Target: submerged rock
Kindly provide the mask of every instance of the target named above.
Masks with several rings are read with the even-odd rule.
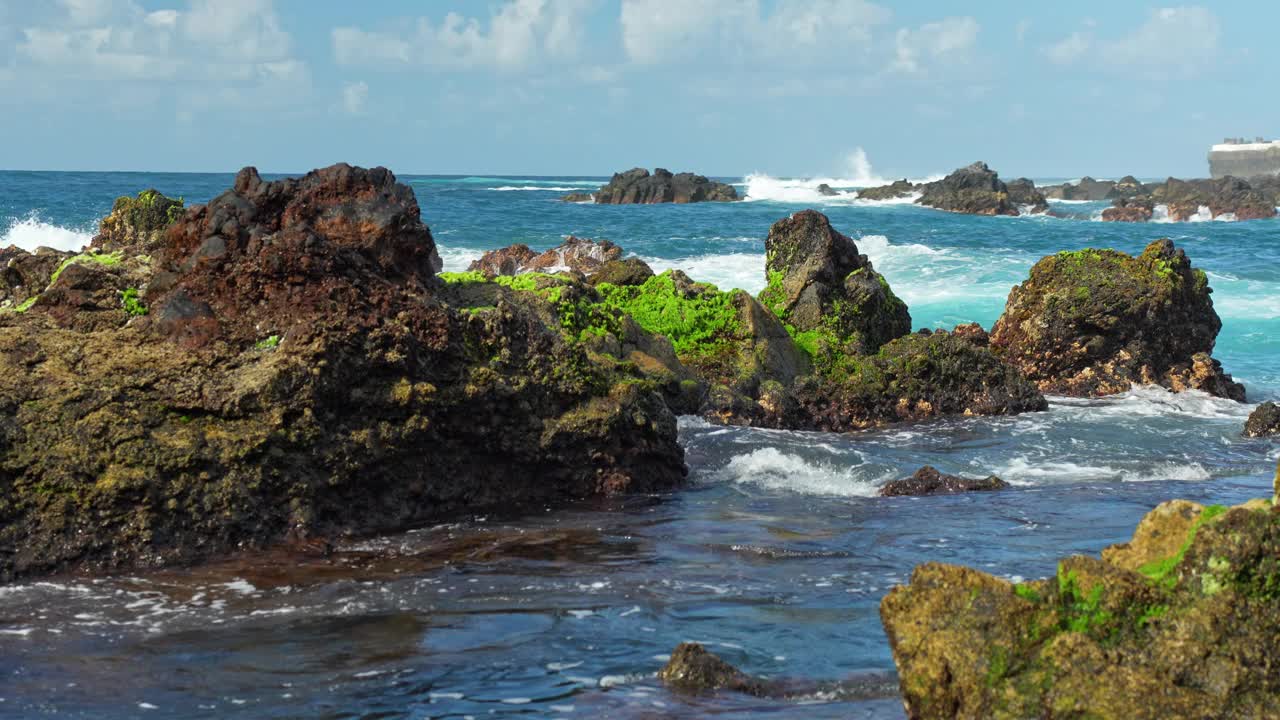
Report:
[[[558,247],[537,254],[526,245],[518,244],[487,252],[469,266],[467,271],[477,271],[489,276],[511,276],[532,272],[550,273],[565,270],[579,272],[589,277],[607,263],[621,259],[623,249],[608,240],[591,240],[570,235]]]
[[[1010,188],[984,162],[976,162],[966,167],[956,170],[941,180],[921,185],[922,195],[916,202],[923,205],[952,212],[982,215],[1020,215],[1018,204],[1034,206],[1032,212],[1042,212],[1047,206],[1045,199],[1029,181],[1019,181],[1011,196]]]
[[[1009,484],[994,475],[982,479],[968,478],[942,473],[932,466],[923,466],[909,478],[891,481],[881,487],[879,494],[886,497],[897,496],[916,496],[946,494],[965,492],[998,490],[1008,488]]]
[[[991,331],[991,344],[1004,360],[1023,370],[1044,392],[1077,396],[1098,396],[1123,392],[1136,384],[1158,384],[1174,391],[1197,389],[1222,397],[1244,400],[1244,387],[1232,380],[1210,356],[1222,323],[1214,310],[1206,273],[1192,267],[1184,252],[1167,239],[1153,242],[1137,258],[1114,250],[1087,250],[1063,252],[1044,258],[1032,268],[1029,280],[1012,289],[1004,312]]]
[[[233,189],[185,214],[165,235],[143,300],[150,311],[123,325],[63,323],[53,308],[67,308],[70,319],[92,316],[61,300],[38,312],[0,314],[0,581],[65,570],[128,568],[200,561],[239,550],[372,534],[483,509],[513,512],[571,498],[673,488],[686,473],[673,415],[652,384],[566,340],[545,302],[520,293],[497,298],[486,313],[463,312],[443,303],[436,250],[412,192],[388,171],[338,165],[293,179],[265,182],[249,167],[238,174]],[[70,264],[35,307],[52,297],[96,296],[86,283],[107,264],[91,261]],[[121,250],[119,266],[149,267]]]
[[[881,201],[907,197],[917,191],[917,187],[904,178],[887,185],[859,190],[857,195],[858,199]]]
[[[681,643],[672,653],[668,662],[658,673],[658,678],[669,687],[685,692],[706,692],[726,690],[761,696],[765,693],[764,683],[746,675],[697,643]]]
[[[1280,435],[1280,405],[1274,402],[1266,402],[1261,404],[1249,415],[1243,432],[1246,437],[1267,437]]]
[[[1160,505],[1143,519],[1130,542],[1103,550],[1102,559],[1077,556],[1060,561],[1054,578],[1017,584],[968,568],[932,563],[917,566],[908,585],[893,588],[881,603],[881,616],[892,650],[908,715],[913,718],[1015,718],[1040,717],[1155,718],[1258,718],[1280,716],[1280,666],[1270,661],[1280,628],[1280,511],[1270,500],[1256,500],[1230,509],[1175,500]]]
[[[806,210],[773,224],[765,243],[767,288],[760,294],[760,301],[796,331],[798,341],[816,357],[831,357],[874,353],[885,343],[910,332],[911,320],[907,307],[893,292],[865,255],[860,254],[853,240],[835,230],[826,216],[813,210]]]
[[[560,197],[561,201],[571,203],[588,203],[594,201],[594,195],[590,193],[577,192],[573,192]]]
[[[635,168],[626,172],[618,173],[593,196],[596,204],[627,204],[684,203],[707,201],[734,201],[740,199],[735,188],[731,185],[710,180],[704,176],[687,173],[673,174],[664,168],[656,168],[651,175],[647,169]]]

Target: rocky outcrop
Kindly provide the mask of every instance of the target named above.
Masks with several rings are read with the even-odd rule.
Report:
[[[593,286],[604,283],[620,286],[635,286],[642,285],[655,275],[650,265],[638,258],[632,257],[620,260],[611,260],[603,263],[586,277]]]
[[[0,581],[64,570],[126,568],[198,561],[234,551],[390,531],[482,508],[507,512],[572,498],[672,488],[685,474],[673,416],[655,385],[630,366],[608,361],[562,333],[551,302],[532,293],[506,292],[481,314],[446,304],[446,285],[435,276],[440,261],[413,194],[388,171],[337,165],[297,178],[266,183],[251,167],[238,173],[233,188],[170,226],[154,256],[147,289],[133,298],[149,310],[122,323],[80,325],[58,315],[73,290],[95,297],[72,273],[144,265],[122,250],[115,265],[92,259],[71,263],[26,313],[0,314]],[[69,319],[93,314],[67,310]],[[146,226],[128,231],[143,238]]]
[[[982,215],[1020,215],[1019,204],[1032,206],[1032,212],[1042,212],[1047,206],[1045,199],[1029,181],[1021,182],[1015,192],[1016,197],[1011,197],[1009,187],[985,163],[977,162],[969,166],[956,170],[941,180],[919,186],[922,194],[916,203],[952,212]]]
[[[1140,215],[1129,208],[1165,206],[1172,221],[1185,222],[1199,216],[1205,210],[1213,218],[1230,216],[1237,220],[1251,220],[1273,218],[1277,213],[1275,196],[1269,191],[1256,189],[1247,181],[1230,176],[1218,179],[1183,180],[1169,177],[1164,183],[1145,186],[1140,194],[1127,184],[1125,192],[1115,194],[1114,207],[1104,212],[1104,220],[1139,221]]]
[[[761,681],[746,675],[697,643],[681,643],[671,654],[669,661],[658,673],[658,677],[665,685],[683,692],[707,692],[725,690],[760,696],[765,694],[765,684]]]
[[[734,201],[740,199],[735,188],[731,185],[710,180],[704,176],[687,173],[674,174],[663,168],[656,168],[652,174],[642,168],[636,168],[617,174],[593,196],[596,204],[627,204],[686,203],[708,201]]]
[[[1137,197],[1148,193],[1146,186],[1138,180],[1133,175],[1127,175],[1114,184],[1103,199],[1108,199],[1112,200]]]
[[[577,192],[573,192],[560,197],[561,201],[571,203],[591,203],[594,199],[594,195],[590,193]]]
[[[116,200],[110,213],[101,221],[99,232],[93,239],[90,246],[93,251],[103,253],[125,251],[132,255],[150,255],[162,247],[167,228],[182,217],[185,209],[183,200],[170,198],[152,188],[138,193],[136,197],[121,197]]]
[[[1269,498],[1230,508],[1174,500],[1158,506],[1141,521],[1130,542],[1105,549],[1100,559],[1078,555],[1062,560],[1051,578],[1017,584],[968,568],[929,562],[916,568],[909,584],[893,588],[881,603],[881,616],[899,674],[906,713],[913,718],[977,718],[1078,717],[1113,718],[1258,718],[1280,716],[1280,665],[1270,662],[1280,627],[1280,509]]]
[[[487,252],[480,258],[470,264],[468,270],[480,272],[490,277],[499,275],[510,276],[531,272],[543,272],[548,273],[566,270],[580,273],[589,277],[607,263],[621,259],[622,249],[608,240],[591,240],[570,235],[560,246],[537,254],[525,245],[518,244]]]
[[[833,189],[826,183],[822,183],[818,185],[817,190],[818,194],[825,197],[831,197],[840,195],[841,193]]]
[[[1037,190],[1034,182],[1026,178],[1019,178],[1007,184],[1007,191],[1011,202],[1018,206],[1020,212],[1032,214],[1039,214],[1047,212],[1048,206],[1045,196]]]
[[[1110,199],[1109,194],[1115,189],[1117,182],[1097,179],[1086,176],[1076,183],[1066,183],[1059,185],[1047,186],[1041,189],[1045,197],[1049,199],[1077,201],[1101,201]]]
[[[1244,387],[1233,381],[1210,356],[1222,322],[1214,310],[1206,274],[1192,267],[1188,258],[1167,239],[1152,243],[1136,258],[1114,250],[1087,250],[1064,252],[1044,258],[1032,268],[1029,280],[1012,289],[1004,312],[991,331],[991,343],[1004,360],[1024,371],[1044,392],[1077,396],[1097,396],[1122,392],[1137,384],[1158,384],[1175,391],[1197,389],[1222,397],[1244,400]]]
[[[1280,435],[1280,405],[1274,402],[1266,402],[1261,404],[1251,413],[1246,422],[1243,434],[1247,437],[1268,437]]]
[[[887,185],[859,190],[857,195],[858,199],[877,201],[882,201],[908,197],[917,191],[917,187],[904,178]]]
[[[1152,219],[1154,212],[1154,204],[1149,197],[1136,197],[1127,199],[1118,199],[1114,201],[1113,206],[1104,210],[1101,217],[1103,221],[1112,222],[1146,222]]]
[[[901,496],[923,496],[966,492],[999,490],[1008,488],[1009,484],[994,475],[984,478],[968,478],[942,473],[932,466],[924,466],[908,478],[890,481],[881,487],[879,495],[886,497]]]
[[[816,356],[830,357],[874,353],[882,344],[911,332],[911,320],[907,307],[893,292],[865,255],[861,255],[853,240],[835,230],[826,216],[813,210],[806,210],[773,224],[765,243],[767,288],[759,294],[761,302],[796,332],[798,340]]]
[[[76,254],[45,247],[37,248],[33,253],[15,246],[0,249],[0,311],[25,312],[36,299],[37,295],[47,286],[53,274],[63,262]]]

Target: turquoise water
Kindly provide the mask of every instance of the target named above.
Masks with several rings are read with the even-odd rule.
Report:
[[[409,177],[448,269],[462,269],[484,250],[519,241],[544,250],[568,234],[613,240],[659,269],[678,266],[697,279],[757,292],[763,285],[763,242],[771,223],[805,207],[818,207],[867,254],[909,306],[916,327],[945,327],[974,320],[989,327],[1001,312],[1007,293],[1044,254],[1093,246],[1136,252],[1153,239],[1169,236],[1208,272],[1223,325],[1215,355],[1248,388],[1250,405],[1144,387],[1103,401],[1052,399],[1050,411],[1011,418],[954,420],[847,435],[720,428],[689,418],[680,424],[691,470],[691,488],[670,496],[561,509],[515,520],[480,518],[351,546],[329,566],[267,556],[194,571],[88,581],[63,579],[0,590],[0,716],[415,717],[456,717],[519,714],[535,717],[647,717],[666,714],[789,717],[802,701],[804,717],[901,717],[898,701],[881,689],[893,666],[877,615],[878,600],[920,561],[964,562],[1007,577],[1030,578],[1052,574],[1056,558],[1125,539],[1145,510],[1171,496],[1227,503],[1268,492],[1278,446],[1238,436],[1252,403],[1280,396],[1280,223],[1275,222],[1120,225],[1095,221],[1104,204],[1054,203],[1058,217],[995,218],[956,216],[914,206],[819,198],[812,183],[753,178],[739,185],[748,202],[675,206],[595,206],[558,203],[562,193],[596,187],[603,178]],[[0,244],[75,246],[86,241],[115,196],[151,186],[198,203],[229,187],[231,174],[0,173]],[[701,640],[751,673],[832,682],[800,699],[690,698],[668,694],[652,677],[671,648],[682,640]],[[877,499],[876,486],[927,463],[952,472],[999,475],[1016,486],[1008,492],[951,498]]]

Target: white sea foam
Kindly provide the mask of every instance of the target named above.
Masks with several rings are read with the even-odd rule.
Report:
[[[527,185],[525,186],[506,186],[487,188],[491,191],[507,192],[512,191],[532,191],[555,192],[572,192],[581,190],[581,187],[571,186],[539,186]]]
[[[36,213],[21,219],[13,219],[9,227],[0,234],[0,248],[15,245],[25,250],[32,251],[42,246],[65,251],[79,251],[92,240],[92,233],[51,224],[44,221]]]
[[[748,174],[743,181],[745,187],[745,199],[749,201],[770,201],[792,203],[854,204],[861,205],[912,204],[920,194],[883,201],[858,200],[854,191],[858,189],[887,185],[894,181],[876,175],[864,150],[859,146],[846,159],[845,177],[780,178],[761,173]],[[832,196],[825,196],[818,192],[818,186],[825,184],[840,194]],[[940,179],[943,175],[935,175],[910,181],[914,183],[930,182]]]
[[[823,463],[810,462],[799,456],[785,453],[773,447],[766,447],[735,457],[715,475],[720,479],[741,484],[752,484],[772,490],[782,490],[805,494],[851,497],[867,497],[875,495],[879,484],[886,478],[865,477],[853,467],[839,467]]]
[[[1169,462],[1151,463],[1138,467],[1119,467],[1111,465],[1087,465],[1060,459],[1038,459],[1022,455],[1011,458],[1002,466],[994,469],[994,474],[1015,485],[1038,485],[1061,482],[1113,481],[1132,482],[1142,482],[1172,480],[1185,481],[1202,481],[1211,479],[1211,475],[1203,465],[1195,462]]]
[[[477,260],[483,255],[483,251],[479,250],[466,248],[448,247],[441,245],[437,245],[437,250],[443,262],[443,270],[447,272],[459,272],[466,271],[471,262]]]
[[[1246,418],[1252,407],[1227,399],[1215,397],[1197,390],[1191,390],[1175,393],[1158,386],[1137,386],[1126,392],[1102,398],[1086,399],[1059,397],[1050,397],[1056,411],[1068,412],[1086,418],[1120,418],[1170,416],[1190,417],[1204,419],[1238,420]]]
[[[765,287],[765,254],[745,253],[734,254],[711,254],[674,259],[666,258],[645,257],[641,258],[652,267],[655,273],[660,273],[670,269],[677,269],[683,271],[696,281],[712,283],[722,290],[741,289],[753,294],[757,293]]]

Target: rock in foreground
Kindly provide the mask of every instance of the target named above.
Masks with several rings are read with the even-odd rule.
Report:
[[[1185,253],[1166,239],[1153,242],[1137,258],[1114,250],[1087,250],[1064,252],[1044,258],[1032,268],[1029,279],[1011,291],[1005,311],[992,329],[991,344],[1006,361],[1023,370],[1044,392],[1076,396],[1099,396],[1123,392],[1137,384],[1158,384],[1175,391],[1198,389],[1220,397],[1244,400],[1244,387],[1232,380],[1211,355],[1221,323],[1214,309],[1205,272],[1192,267]]]
[[[238,173],[234,187],[167,228],[153,270],[127,247],[108,265],[97,256],[81,262],[85,277],[150,278],[137,301],[149,311],[117,322],[78,326],[84,313],[56,297],[62,277],[24,313],[0,313],[0,581],[58,571],[146,567],[198,561],[239,550],[373,534],[485,508],[510,512],[576,497],[672,488],[685,474],[673,416],[653,387],[563,338],[544,301],[520,294],[499,298],[483,318],[442,303],[436,250],[412,192],[388,171],[338,165],[300,177],[266,183],[251,167]]]
[[[891,481],[881,487],[879,494],[884,497],[901,496],[917,496],[947,494],[966,492],[999,490],[1008,488],[1009,484],[994,475],[983,479],[968,478],[942,473],[932,466],[924,466],[908,478]]]
[[[1267,437],[1280,435],[1280,405],[1274,402],[1267,402],[1259,405],[1250,415],[1245,426],[1244,433],[1245,437]]]
[[[593,196],[596,204],[634,204],[685,203],[709,201],[735,201],[740,199],[735,188],[731,185],[710,180],[704,176],[688,173],[673,174],[666,169],[658,168],[651,174],[644,168],[636,168],[617,174]]]
[[[1060,562],[1055,577],[1017,585],[970,568],[933,563],[917,566],[908,585],[895,587],[881,603],[881,615],[897,667],[904,701],[909,718],[986,718],[1070,717],[1110,719],[1153,718],[1266,718],[1280,716],[1280,664],[1273,662],[1280,623],[1280,510],[1268,498],[1228,509],[1176,500],[1157,506],[1139,525],[1131,542],[1104,549],[1101,560],[1077,555]]]

